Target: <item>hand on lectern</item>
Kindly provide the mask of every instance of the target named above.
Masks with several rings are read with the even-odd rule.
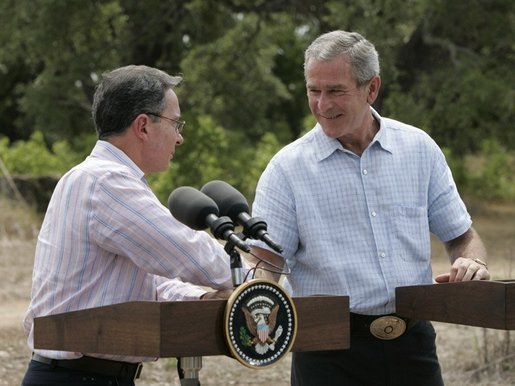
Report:
[[[228,289],[224,290],[212,291],[207,292],[199,298],[202,300],[225,300],[229,298],[233,291],[233,289]]]
[[[441,274],[434,278],[437,283],[465,281],[474,280],[490,280],[490,274],[486,263],[479,259],[475,259],[462,257],[456,259],[452,265],[449,273]]]

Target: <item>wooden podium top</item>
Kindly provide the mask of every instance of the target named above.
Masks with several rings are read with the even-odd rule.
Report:
[[[223,323],[226,300],[203,300],[199,301],[167,302],[153,302],[137,301],[35,318],[34,323],[34,332],[35,348],[89,353],[151,357],[177,357],[223,355],[231,356],[224,337]],[[348,296],[314,296],[293,298],[297,314],[298,329],[292,351],[307,351],[345,349],[350,347],[349,300]]]
[[[515,280],[503,280],[501,281],[471,281],[401,287],[396,288],[396,313],[401,316],[417,319],[437,321],[489,328],[508,330],[515,330]]]

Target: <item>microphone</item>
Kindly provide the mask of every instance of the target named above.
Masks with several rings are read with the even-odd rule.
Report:
[[[200,191],[213,199],[218,206],[219,210],[222,215],[227,216],[244,228],[243,233],[248,237],[263,241],[278,253],[282,253],[283,248],[272,239],[267,232],[267,224],[262,218],[250,216],[248,203],[243,194],[226,182],[218,180],[214,180],[205,184]]]
[[[195,230],[203,230],[207,227],[209,227],[215,238],[225,240],[233,244],[245,252],[250,252],[250,248],[234,231],[234,224],[228,216],[219,217],[219,209],[215,202],[209,197],[203,193],[192,187],[186,186],[175,189],[170,195],[168,201],[168,207],[172,215],[180,222]]]

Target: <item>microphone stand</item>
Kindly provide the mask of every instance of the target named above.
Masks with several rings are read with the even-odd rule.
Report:
[[[201,386],[199,379],[199,372],[202,367],[202,357],[182,357],[177,359],[177,367],[181,386]],[[232,275],[233,288],[237,287],[243,283],[242,264],[241,255],[235,247],[235,244],[230,241],[228,241],[225,245],[224,249],[230,257],[231,277]]]
[[[179,375],[180,381],[180,386],[200,386],[199,376],[199,372],[202,367],[202,357],[181,357],[177,359],[177,367]]]
[[[225,244],[224,249],[230,257],[230,264],[233,286],[234,289],[243,283],[242,267],[242,263],[241,256],[233,243],[230,241]]]

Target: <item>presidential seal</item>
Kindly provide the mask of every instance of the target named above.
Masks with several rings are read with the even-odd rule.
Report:
[[[233,357],[243,364],[248,367],[261,369],[275,364],[289,353],[294,341],[297,327],[296,312],[292,300],[282,287],[274,282],[262,279],[254,279],[237,287],[229,299],[225,311],[225,318],[224,323],[226,340]]]

